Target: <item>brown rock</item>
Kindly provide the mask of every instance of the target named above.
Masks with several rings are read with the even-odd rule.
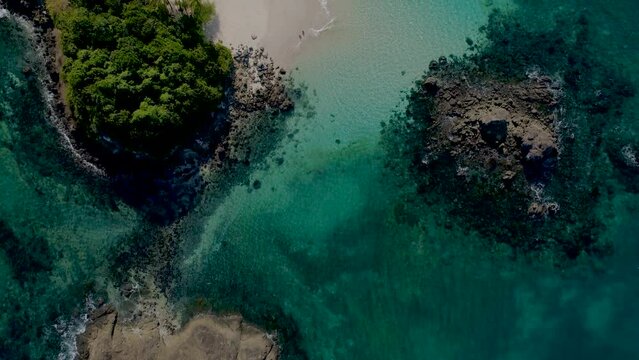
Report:
[[[431,111],[433,122],[431,129],[431,146],[436,152],[451,153],[460,166],[474,172],[495,173],[504,181],[512,181],[522,173],[531,181],[547,180],[557,163],[559,145],[554,123],[556,116],[551,105],[557,102],[560,92],[551,88],[552,80],[529,79],[519,82],[511,82],[507,83],[492,79],[470,77],[465,75],[461,76],[455,70],[444,67],[445,63],[441,60],[439,69],[432,72],[422,81],[421,88],[425,95],[431,97],[434,105]]]
[[[240,315],[218,316],[207,314],[198,315],[180,327],[180,322],[171,308],[165,295],[156,285],[152,277],[142,273],[137,273],[131,278],[142,296],[122,296],[113,300],[118,304],[118,309],[108,304],[99,307],[89,314],[89,322],[84,333],[76,337],[79,358],[85,360],[163,360],[183,359],[188,360],[213,359],[274,360],[278,358],[279,350],[271,335],[245,322]]]
[[[434,77],[428,77],[422,84],[422,88],[427,94],[432,96],[436,94],[439,89],[439,87],[438,80]]]
[[[528,178],[537,180],[547,178],[554,169],[556,165],[558,153],[557,145],[557,141],[554,135],[549,130],[539,123],[530,123],[525,130],[522,141],[522,150],[524,169]]]
[[[167,335],[157,321],[151,315],[127,324],[118,321],[118,312],[100,312],[100,316],[87,326],[87,331],[78,338],[78,351],[80,359],[91,360],[150,360],[161,359],[170,360],[174,359],[197,360],[201,359],[222,360],[276,360],[279,356],[278,347],[268,334],[253,326],[245,323],[241,317],[236,315],[220,317],[211,315],[201,315],[191,320],[178,332]]]

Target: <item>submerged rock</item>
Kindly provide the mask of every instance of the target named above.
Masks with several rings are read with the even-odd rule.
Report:
[[[634,134],[623,134],[623,138],[614,138],[608,149],[608,155],[618,174],[622,183],[628,191],[635,193],[639,193],[639,143],[634,139],[628,139],[629,136],[634,138]]]

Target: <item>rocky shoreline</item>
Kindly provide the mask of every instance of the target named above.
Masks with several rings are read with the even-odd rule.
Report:
[[[280,351],[274,340],[275,336],[247,323],[238,315],[219,316],[208,313],[201,313],[194,316],[182,325],[168,304],[167,300],[153,283],[147,280],[140,283],[125,283],[113,297],[117,304],[100,304],[88,314],[86,329],[77,339],[77,357],[82,360],[118,359],[122,360],[145,359],[231,359],[254,360],[278,360]]]
[[[286,70],[275,65],[272,59],[265,53],[264,48],[257,49],[247,46],[240,46],[233,49],[234,70],[232,78],[232,84],[227,95],[228,100],[224,107],[225,111],[221,114],[229,125],[228,135],[224,141],[218,145],[215,151],[214,162],[217,167],[222,166],[225,161],[248,164],[254,157],[256,150],[265,143],[272,143],[280,138],[276,133],[281,132],[282,120],[278,115],[292,112],[294,105],[286,85],[288,79]]]
[[[55,29],[51,17],[42,1],[12,0],[1,0],[0,4],[12,13],[17,15],[29,22],[29,31],[33,31],[32,40],[42,63],[25,66],[23,74],[33,76],[41,83],[43,95],[46,99],[48,107],[48,117],[52,126],[58,131],[61,145],[67,149],[78,166],[96,176],[103,177],[105,172],[97,162],[97,158],[91,154],[81,144],[81,139],[77,139],[74,133],[74,127],[70,110],[65,101],[64,90],[64,83],[61,77],[61,73],[63,62],[63,55],[59,45],[60,37],[59,31]]]
[[[28,19],[33,23],[37,45],[42,54],[46,69],[42,82],[48,93],[52,124],[58,129],[63,145],[69,149],[79,166],[107,180],[118,195],[130,205],[140,210],[150,221],[162,224],[169,224],[184,214],[196,204],[202,191],[212,181],[220,183],[222,178],[230,176],[233,183],[239,181],[239,174],[233,167],[245,167],[260,162],[274,147],[283,134],[284,121],[282,115],[292,111],[294,104],[289,94],[289,80],[285,70],[276,66],[264,50],[241,46],[233,50],[233,73],[227,87],[225,100],[217,112],[211,115],[211,121],[198,131],[189,143],[175,149],[165,158],[156,158],[147,154],[126,152],[114,139],[103,139],[101,144],[91,143],[75,130],[73,117],[64,99],[65,86],[61,76],[63,61],[60,44],[60,34],[54,27],[50,15],[42,3],[17,0],[6,1],[7,9]],[[25,67],[26,73],[34,70]]]
[[[173,151],[168,157],[160,159],[137,153],[126,153],[115,143],[98,147],[88,144],[74,131],[73,120],[63,100],[64,85],[60,73],[63,59],[58,45],[59,37],[43,4],[27,1],[0,1],[0,5],[28,20],[33,27],[32,39],[44,63],[41,70],[26,66],[23,72],[40,81],[50,106],[50,120],[60,133],[61,143],[72,152],[76,164],[105,181],[118,196],[141,213],[149,222],[149,231],[139,243],[132,243],[129,250],[117,256],[115,273],[149,266],[156,280],[166,287],[167,274],[172,271],[171,258],[177,246],[176,240],[170,233],[171,226],[198,203],[205,189],[212,187],[217,195],[245,181],[251,169],[262,161],[284,136],[286,115],[292,112],[294,105],[290,92],[290,79],[284,70],[276,66],[263,49],[240,47],[233,52],[234,68],[227,89],[226,99],[205,128],[199,130],[190,143]],[[123,354],[134,354],[141,346],[171,354],[169,358],[186,358],[173,352],[188,348],[195,358],[277,359],[279,351],[272,336],[245,322],[239,315],[223,316],[201,313],[183,326],[157,299],[162,297],[159,291],[148,299],[126,300],[124,307],[113,302],[102,306],[91,314],[87,332],[77,339],[82,358],[106,358],[111,354],[113,359]],[[142,342],[133,341],[142,328],[150,337]],[[130,305],[141,311],[131,318]],[[117,339],[99,334],[120,334]],[[203,339],[218,344],[213,347]],[[106,346],[97,351],[95,346]]]

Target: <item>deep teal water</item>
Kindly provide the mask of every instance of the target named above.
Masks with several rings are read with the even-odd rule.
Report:
[[[507,5],[488,1],[445,0],[411,1],[354,0],[328,3],[337,25],[310,44],[297,59],[295,79],[306,84],[314,116],[304,113],[289,120],[291,138],[287,137],[262,167],[250,174],[250,180],[262,181],[259,191],[241,184],[223,195],[207,192],[202,203],[176,225],[180,245],[167,291],[177,310],[188,309],[196,299],[205,299],[215,310],[238,311],[263,326],[279,325],[290,340],[285,350],[291,357],[304,353],[310,359],[639,359],[639,234],[639,194],[632,193],[616,178],[609,178],[613,189],[608,202],[592,210],[607,224],[603,235],[614,243],[616,251],[597,271],[582,267],[561,271],[517,262],[486,250],[478,236],[454,223],[440,224],[437,207],[428,209],[419,228],[410,221],[396,223],[397,214],[405,205],[394,178],[382,169],[384,153],[379,145],[380,124],[402,107],[404,94],[432,60],[443,54],[463,54],[466,37],[474,38],[492,8]],[[74,165],[47,122],[46,107],[38,80],[22,74],[25,59],[38,59],[23,29],[7,17],[0,19],[0,115],[0,237],[0,358],[57,356],[61,346],[54,325],[62,326],[82,312],[85,295],[101,292],[111,280],[120,254],[136,259],[130,244],[141,239],[136,235],[146,226],[135,212],[110,194],[106,186]],[[523,26],[542,26],[553,12],[568,14],[584,9],[597,30],[594,42],[611,66],[620,67],[634,83],[639,85],[639,28],[633,19],[639,8],[635,1],[529,1],[522,0],[508,6],[521,9]],[[629,100],[621,117],[609,119],[619,123],[619,130],[631,137],[639,131],[637,98]]]
[[[74,310],[81,308],[87,293],[95,281],[101,282],[108,272],[107,259],[114,255],[113,250],[121,246],[140,223],[137,214],[109,195],[101,181],[86,175],[83,169],[75,165],[70,154],[61,146],[62,142],[56,130],[47,120],[47,106],[41,83],[41,63],[23,23],[5,16],[0,18],[0,167],[0,339],[0,359],[41,358],[59,353],[60,343],[54,326],[61,315],[71,316]],[[27,66],[31,67],[33,74],[25,75],[22,70]]]

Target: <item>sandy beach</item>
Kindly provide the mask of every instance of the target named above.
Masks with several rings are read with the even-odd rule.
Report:
[[[334,19],[328,8],[322,0],[206,0],[214,3],[216,10],[216,16],[207,26],[207,33],[212,39],[219,40],[232,47],[242,44],[258,47],[264,47],[267,53],[281,66],[287,67],[291,65],[295,57],[309,41],[331,26]]]

